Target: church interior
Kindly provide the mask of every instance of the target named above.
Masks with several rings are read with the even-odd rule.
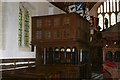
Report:
[[[120,22],[120,0],[95,0],[97,1],[85,0],[81,1],[77,0],[72,0],[74,1],[68,0],[61,1],[55,0],[47,0],[32,2],[34,1],[24,1],[18,2],[13,0],[13,2],[8,0],[9,1],[0,1],[0,41],[0,79],[3,80],[70,80],[68,79],[75,80],[116,80],[120,79]]]

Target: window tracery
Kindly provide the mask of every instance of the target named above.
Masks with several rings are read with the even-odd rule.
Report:
[[[23,6],[19,8],[19,18],[18,31],[18,43],[19,47],[29,47],[29,30],[30,32],[29,25],[30,25],[29,22],[30,21],[29,16],[29,11]]]
[[[119,13],[120,9],[119,11],[120,1],[118,0],[114,0],[116,1],[110,0],[105,0],[107,1],[100,5],[100,7],[98,9],[98,15],[99,21],[99,25],[101,28],[101,32],[103,29],[107,29],[105,27],[105,21],[104,21],[106,17],[108,20],[108,27],[110,27],[119,22],[120,22],[120,11]]]

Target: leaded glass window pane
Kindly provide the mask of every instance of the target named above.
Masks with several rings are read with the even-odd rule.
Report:
[[[20,8],[19,10],[19,19],[18,32],[18,45],[21,46],[22,44],[22,12]]]
[[[24,46],[27,47],[29,46],[29,13],[26,8],[25,10],[24,8]]]

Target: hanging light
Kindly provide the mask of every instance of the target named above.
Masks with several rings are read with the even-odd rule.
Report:
[[[106,43],[105,47],[107,48],[108,46]]]
[[[116,44],[116,42],[113,43]]]

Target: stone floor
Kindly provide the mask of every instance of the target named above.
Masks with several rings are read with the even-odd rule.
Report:
[[[103,80],[103,74],[101,73],[92,73],[92,80]]]

